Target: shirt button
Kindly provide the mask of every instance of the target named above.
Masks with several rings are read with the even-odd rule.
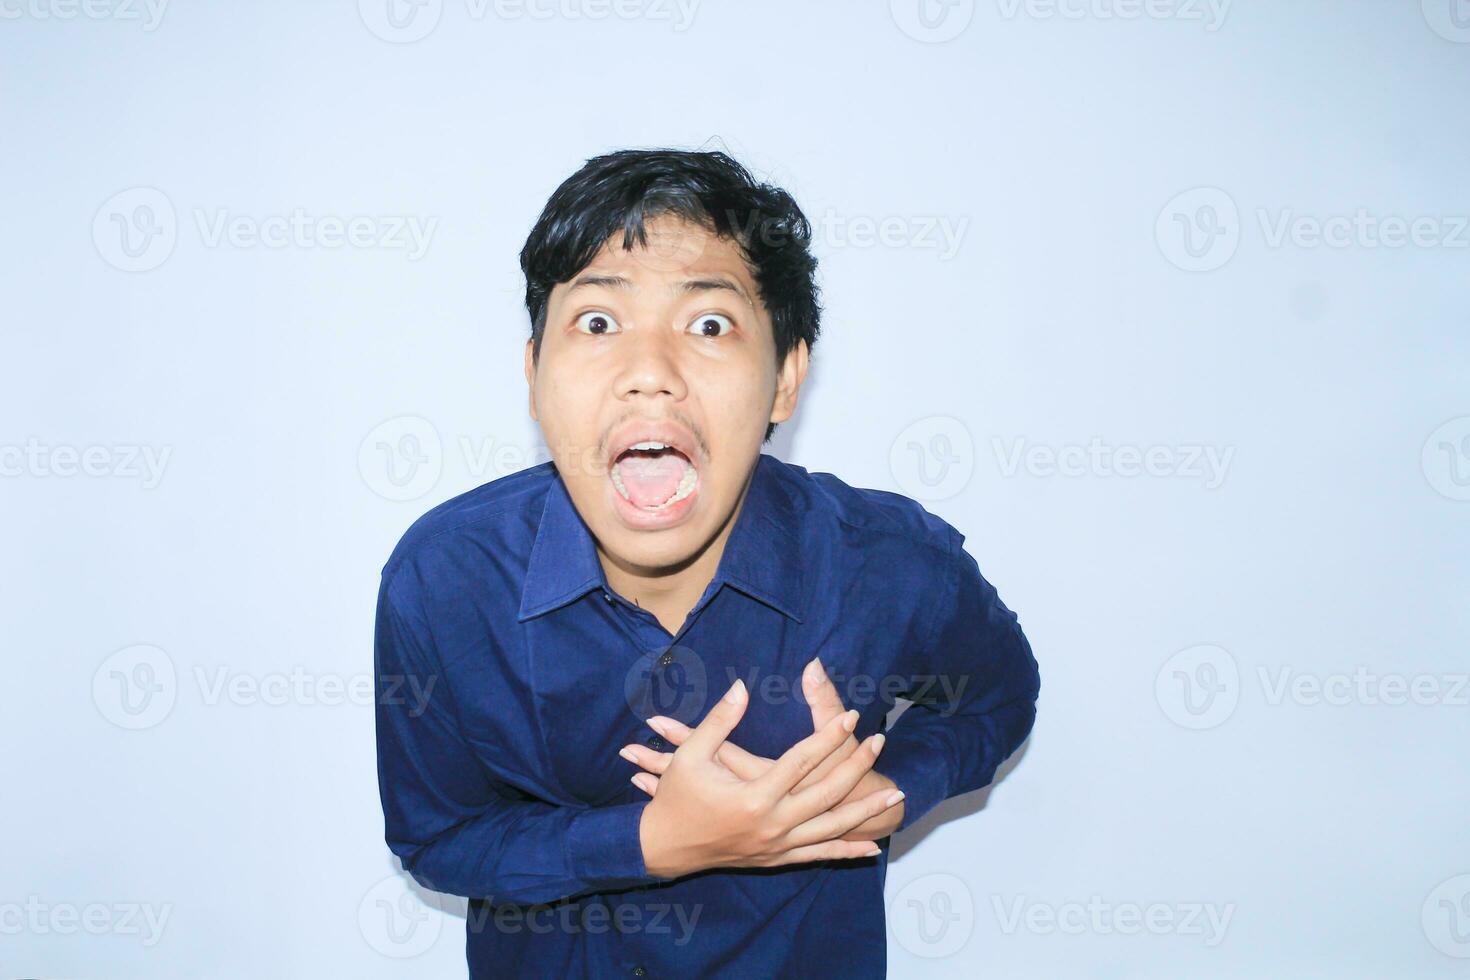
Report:
[[[641,977],[646,975],[647,971],[641,966],[635,966],[632,971],[633,975]]]
[[[612,596],[610,593],[604,592],[603,594],[605,599],[608,603],[612,603],[614,601]]]
[[[665,652],[657,661],[659,667],[666,667],[673,663],[675,659],[674,655],[670,652]]]
[[[653,735],[648,739],[646,744],[653,749],[657,751],[662,751],[666,748],[668,743],[659,735]]]

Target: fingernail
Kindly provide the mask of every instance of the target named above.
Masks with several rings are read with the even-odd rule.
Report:
[[[886,736],[882,733],[877,733],[872,738],[872,753],[876,756],[880,753],[886,740]]]
[[[905,795],[902,790],[896,790],[887,798],[886,805],[888,807],[892,807],[904,799]]]
[[[745,690],[742,679],[737,678],[735,682],[731,687],[723,699],[732,704],[740,704],[744,699]]]
[[[636,764],[636,758],[631,749],[625,747],[620,749],[618,754],[626,760],[632,763]]]
[[[875,844],[873,847],[865,856],[870,857],[878,856],[882,852],[881,847]]]
[[[640,777],[644,774],[640,773],[636,773],[630,777],[630,782],[631,782],[640,789],[644,789]]]
[[[814,657],[805,667],[803,673],[803,682],[808,684],[815,683],[818,678],[821,669],[820,662],[818,657]]]
[[[661,735],[666,735],[666,729],[663,720],[658,716],[654,716],[645,720],[647,725]]]
[[[844,714],[842,725],[844,729],[850,733],[854,731],[858,721],[858,712],[854,708]]]

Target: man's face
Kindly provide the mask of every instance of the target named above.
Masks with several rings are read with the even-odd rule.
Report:
[[[740,501],[769,423],[786,421],[794,411],[808,358],[803,342],[778,367],[771,323],[737,244],[671,215],[647,221],[648,247],[624,251],[619,233],[578,275],[551,290],[538,361],[528,341],[525,356],[532,417],[538,421],[573,502],[606,556],[632,572],[673,569],[700,554],[725,528]]]

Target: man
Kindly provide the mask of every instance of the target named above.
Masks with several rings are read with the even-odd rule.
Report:
[[[531,416],[539,422],[553,460],[476,488],[435,508],[412,525],[383,569],[376,633],[379,772],[388,846],[424,887],[469,897],[467,952],[471,976],[883,977],[885,842],[948,797],[983,787],[1031,730],[1039,678],[1027,639],[950,526],[902,495],[853,487],[759,452],[764,440],[794,413],[820,320],[808,223],[794,201],[719,152],[621,151],[593,159],[555,191],[521,253],[532,332],[524,353]],[[884,737],[885,717],[897,696],[914,702]],[[401,694],[429,690],[427,704]]]

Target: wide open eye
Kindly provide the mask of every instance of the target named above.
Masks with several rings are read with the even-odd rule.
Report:
[[[580,315],[575,323],[576,329],[584,333],[595,335],[604,335],[620,332],[620,327],[610,315],[600,311],[589,311]]]
[[[698,336],[709,337],[723,336],[734,330],[734,324],[724,315],[713,313],[706,313],[695,317],[688,326],[688,332]]]

